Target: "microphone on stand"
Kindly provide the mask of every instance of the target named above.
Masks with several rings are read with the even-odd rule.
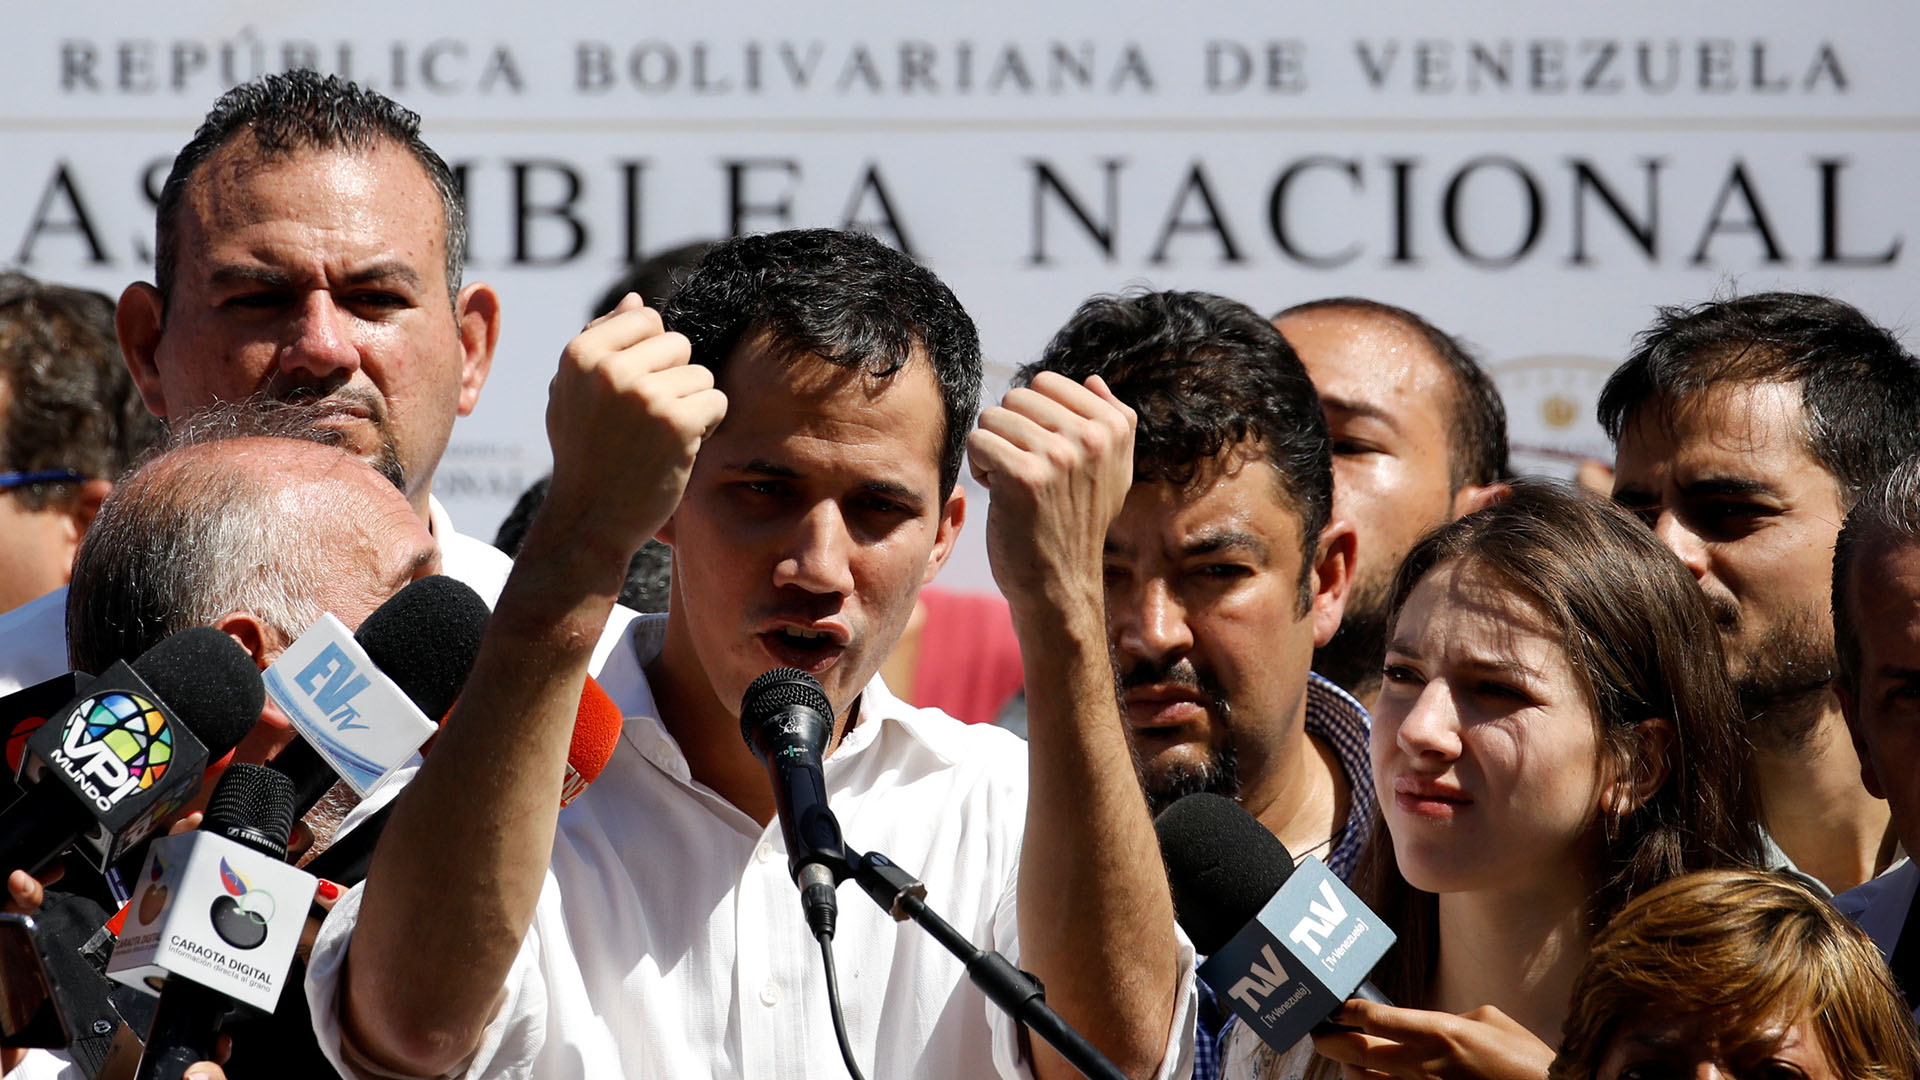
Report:
[[[789,871],[802,891],[803,909],[810,929],[817,938],[831,938],[837,917],[836,885],[849,874],[849,862],[838,822],[828,804],[821,761],[833,731],[833,710],[818,681],[796,668],[775,668],[756,678],[743,694],[740,731],[756,758],[767,768],[788,853]]]

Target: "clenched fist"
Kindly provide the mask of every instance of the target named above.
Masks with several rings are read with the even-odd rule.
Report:
[[[708,368],[691,362],[691,347],[685,336],[665,331],[659,315],[630,293],[614,311],[594,321],[566,346],[550,388],[547,423],[555,467],[544,514],[557,515],[580,542],[601,546],[620,557],[620,565],[667,521],[677,505],[702,442],[724,418],[727,402]]]

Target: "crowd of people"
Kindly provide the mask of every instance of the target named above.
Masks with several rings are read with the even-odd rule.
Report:
[[[264,670],[324,611],[354,628],[408,581],[440,573],[471,585],[492,609],[471,673],[427,754],[365,795],[339,786],[295,829],[304,862],[379,821],[365,880],[323,884],[301,957],[305,992],[231,1026],[230,1076],[1039,1076],[1078,1075],[1068,1056],[997,1006],[960,959],[880,905],[844,904],[827,963],[804,916],[776,789],[740,729],[749,684],[773,667],[808,672],[830,706],[821,784],[846,841],[923,879],[926,907],[1040,980],[1049,1006],[1125,1076],[1273,1078],[1916,1077],[1920,930],[1904,934],[1920,877],[1920,504],[1920,360],[1845,301],[1797,292],[1733,296],[1662,309],[1604,388],[1598,416],[1617,449],[1609,493],[1512,474],[1500,395],[1460,341],[1409,310],[1357,296],[1320,299],[1268,314],[1217,294],[1139,290],[1087,299],[1006,392],[984,398],[976,326],[935,273],[867,235],[819,228],[723,239],[635,269],[559,354],[545,414],[554,466],[490,544],[459,532],[430,492],[450,431],[482,394],[506,301],[465,269],[459,185],[405,108],[338,78],[293,71],[225,93],[175,161],[158,203],[155,280],[107,297],[0,276],[1,693],[130,658],[188,626],[221,628]],[[1372,976],[1389,1003],[1356,999],[1298,1043],[1272,1047],[1200,979],[1153,829],[1156,813],[1201,791],[1231,797],[1289,850],[1345,878],[1399,938]],[[127,899],[126,872],[67,860],[60,873],[8,877],[9,908],[101,922]],[[617,704],[624,726],[604,770],[562,810],[569,742],[589,680]],[[982,530],[999,598],[961,605],[928,592],[963,527]],[[272,761],[294,736],[271,698],[231,761]],[[9,1076],[90,1076],[76,1057],[8,1051]],[[962,468],[990,495],[970,508]]]

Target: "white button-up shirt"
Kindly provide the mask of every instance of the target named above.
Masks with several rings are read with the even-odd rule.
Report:
[[[660,722],[641,664],[658,653],[665,616],[641,616],[631,627],[632,648],[616,650],[599,679],[627,718],[621,744],[595,784],[560,816],[551,866],[502,1000],[465,1075],[487,1077],[843,1077],[817,944],[807,931],[778,821],[762,826],[691,777],[685,759]],[[876,677],[861,696],[859,720],[823,766],[830,799],[849,846],[884,853],[926,882],[928,904],[972,941],[1017,959],[1016,886],[1027,789],[1025,744],[1007,732],[912,708],[891,695]],[[855,1059],[869,1077],[1024,1076],[1014,1026],[969,981],[961,964],[915,925],[897,923],[852,886],[842,889],[834,953]],[[337,1002],[342,969],[361,898],[356,888],[333,910],[311,955],[308,991],[321,1044],[342,1068]],[[1162,1076],[1187,1074],[1194,1022],[1191,950],[1182,939],[1183,1000],[1168,1038]]]

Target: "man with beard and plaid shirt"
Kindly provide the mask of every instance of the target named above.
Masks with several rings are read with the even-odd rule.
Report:
[[[1842,520],[1856,499],[1920,446],[1920,366],[1888,332],[1845,303],[1808,294],[1765,293],[1662,311],[1602,392],[1598,417],[1617,447],[1615,501],[1639,514],[1695,575],[1715,616],[1749,729],[1763,825],[1777,849],[1776,865],[1800,871],[1835,892],[1856,886],[1886,868],[1896,847],[1886,806],[1866,791],[1833,686],[1835,651],[1829,592],[1834,545]]]
[[[1355,535],[1344,522],[1331,521],[1332,477],[1329,432],[1313,385],[1291,346],[1268,321],[1237,302],[1204,293],[1151,292],[1089,299],[1016,381],[1024,384],[1047,370],[1078,381],[1097,375],[1138,415],[1133,485],[1105,540],[1104,563],[1108,628],[1128,733],[1150,806],[1155,813],[1182,796],[1203,790],[1233,797],[1281,840],[1296,858],[1314,854],[1346,878],[1366,840],[1376,804],[1367,755],[1368,714],[1352,697],[1310,670],[1315,647],[1329,641],[1340,621],[1354,563]],[[1209,1053],[1224,1013],[1205,1000],[1195,1077],[1216,1075]]]

